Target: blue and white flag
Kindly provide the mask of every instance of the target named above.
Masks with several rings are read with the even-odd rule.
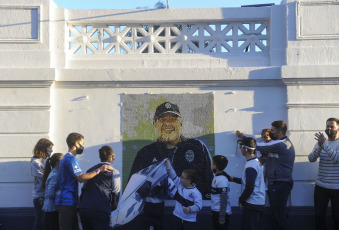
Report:
[[[145,197],[149,195],[151,190],[155,187],[159,185],[163,180],[167,178],[167,171],[166,167],[164,163],[167,159],[162,160],[164,161],[159,162],[148,167],[132,175],[121,198],[120,198],[117,209],[111,213],[111,219],[110,224],[112,228],[120,226],[125,224],[129,222],[139,215],[143,208],[144,207]]]

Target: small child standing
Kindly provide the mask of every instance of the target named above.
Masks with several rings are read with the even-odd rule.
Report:
[[[45,229],[48,230],[58,230],[59,228],[59,222],[58,213],[55,207],[55,198],[56,192],[58,189],[57,181],[59,164],[62,158],[63,158],[63,154],[61,153],[54,153],[47,161],[46,163],[42,180],[42,186],[45,190],[44,204],[42,209],[45,213]]]
[[[228,161],[226,157],[219,155],[215,155],[212,160],[211,169],[215,175],[212,182],[211,189],[211,206],[212,214],[213,230],[226,230],[228,229],[230,214],[231,216],[231,208],[229,198],[229,182],[227,178],[228,176],[223,170],[227,167]]]
[[[269,134],[270,133],[270,129],[262,129],[261,134],[261,140],[262,142],[267,143],[271,141],[271,138]],[[262,166],[263,165],[264,165],[268,157],[269,153],[264,152],[256,151],[256,156],[260,162]]]
[[[182,173],[179,179],[171,165],[170,160],[166,160],[165,164],[167,168],[168,176],[173,180],[177,190],[173,198],[176,200],[175,208],[172,214],[175,216],[175,220],[171,229],[193,230],[197,229],[196,225],[196,221],[197,213],[202,207],[202,196],[198,189],[195,186],[196,174],[195,170],[189,169],[185,169]]]

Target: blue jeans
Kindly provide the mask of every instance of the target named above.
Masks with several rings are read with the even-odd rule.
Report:
[[[42,211],[43,203],[43,199],[39,198],[35,199],[33,199],[33,202],[35,210],[35,219],[34,223],[33,230],[43,230],[45,229],[44,220],[44,212]]]
[[[289,230],[290,228],[289,221],[288,223],[287,216],[287,207],[286,207],[289,195],[291,190],[293,186],[293,182],[275,181],[274,182],[268,185],[268,188],[267,192],[271,209],[273,221],[273,226],[269,229],[276,230],[274,229],[281,230]]]

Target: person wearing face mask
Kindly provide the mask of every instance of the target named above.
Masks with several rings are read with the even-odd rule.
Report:
[[[286,135],[287,131],[287,123],[281,120],[271,122],[271,127],[270,136],[273,141],[258,143],[256,149],[261,152],[263,156],[267,156],[266,164],[267,174],[267,180],[268,188],[267,193],[271,209],[273,221],[273,226],[269,229],[276,229],[287,230],[291,228],[287,218],[287,204],[288,198],[293,187],[293,180],[292,175],[295,157],[295,152],[293,144]],[[244,134],[237,129],[236,135],[240,138],[244,138]]]
[[[315,183],[314,195],[315,217],[315,225],[317,230],[326,230],[326,213],[329,201],[330,199],[331,201],[333,225],[333,229],[339,229],[339,137],[338,133],[339,127],[339,118],[329,118],[326,122],[326,127],[325,132],[328,138],[327,140],[322,132],[315,133],[315,140],[317,141],[312,152],[308,156],[310,162],[315,162],[319,157],[319,167],[317,179]]]
[[[82,183],[93,178],[99,174],[103,172],[109,172],[113,170],[112,166],[106,164],[94,170],[87,173],[83,174],[78,162],[76,156],[83,153],[84,149],[84,138],[82,134],[76,133],[70,133],[66,140],[69,149],[60,162],[59,167],[58,184],[59,188],[56,194],[55,202],[56,208],[59,214],[59,224],[60,230],[79,230],[77,215],[77,211],[76,207],[78,202],[78,182]]]
[[[43,207],[45,190],[42,186],[42,182],[43,174],[46,162],[46,160],[50,155],[52,153],[53,143],[49,140],[45,138],[41,138],[36,144],[33,150],[33,156],[31,160],[31,173],[34,179],[34,183],[32,192],[34,208],[35,208],[35,220],[33,230],[40,230],[44,229],[44,221],[42,207]]]

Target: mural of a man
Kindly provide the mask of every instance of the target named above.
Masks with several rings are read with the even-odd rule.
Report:
[[[169,102],[165,102],[158,106],[154,115],[153,124],[158,137],[157,141],[146,146],[139,150],[134,160],[130,175],[131,175],[150,165],[162,160],[165,158],[169,158],[177,175],[180,175],[184,169],[193,169],[197,171],[199,176],[197,187],[205,199],[209,198],[210,187],[213,176],[210,167],[211,162],[210,154],[206,146],[200,141],[193,138],[187,139],[182,136],[182,118],[178,106]],[[161,229],[161,217],[163,216],[164,208],[164,203],[163,199],[150,195],[146,200],[142,219],[145,225],[142,229],[148,229],[151,224],[156,229]]]

